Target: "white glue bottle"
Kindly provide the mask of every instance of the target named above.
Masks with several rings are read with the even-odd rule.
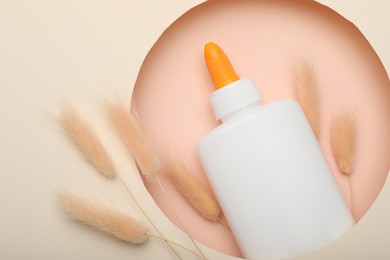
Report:
[[[308,122],[299,104],[295,100],[287,99],[260,106],[259,101],[260,97],[252,81],[248,78],[239,79],[226,56],[216,44],[209,42],[205,48],[206,63],[217,90],[210,95],[210,101],[216,118],[221,120],[222,124],[202,138],[198,146],[198,152],[201,162],[240,248],[247,259],[283,259],[308,253],[318,249],[341,236],[354,225],[354,220],[341,194]]]

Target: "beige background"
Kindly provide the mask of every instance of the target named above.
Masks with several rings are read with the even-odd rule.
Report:
[[[64,189],[81,193],[140,216],[116,182],[109,182],[97,175],[63,136],[55,119],[62,101],[70,99],[97,130],[113,154],[118,170],[141,200],[147,211],[170,238],[191,247],[185,236],[164,217],[143,187],[135,168],[107,123],[101,108],[101,96],[110,97],[122,96],[127,101],[142,61],[147,52],[166,27],[187,10],[202,1],[180,1],[176,0],[154,1],[88,1],[59,1],[39,0],[31,2],[17,1],[0,1],[0,86],[1,90],[0,115],[2,122],[0,129],[0,157],[2,180],[0,184],[0,259],[174,259],[171,253],[158,241],[151,241],[140,247],[130,246],[99,235],[69,221],[58,208],[55,198],[56,191]],[[387,242],[390,238],[390,211],[388,207],[390,196],[390,184],[388,180],[381,194],[371,209],[351,232],[338,241],[320,251],[301,259],[384,259],[390,257],[390,249]],[[381,0],[369,1],[365,0],[331,1],[318,1],[330,6],[358,26],[376,50],[388,71],[390,71],[390,36],[388,32],[390,4]],[[206,248],[205,253],[212,259],[232,259]],[[192,256],[183,254],[188,260]]]

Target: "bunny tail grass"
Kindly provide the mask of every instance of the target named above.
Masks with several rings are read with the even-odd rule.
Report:
[[[319,134],[319,119],[318,96],[314,74],[313,70],[307,62],[302,62],[298,67],[296,75],[296,83],[298,100],[302,108],[315,135],[318,140]]]
[[[171,181],[182,195],[198,213],[206,219],[215,222],[220,221],[221,214],[221,210],[218,204],[196,180],[192,178],[187,167],[182,163],[177,160],[173,160],[168,167],[167,171],[167,175]]]
[[[351,117],[346,114],[342,114],[334,119],[332,122],[331,131],[331,143],[334,155],[339,167],[340,171],[345,174],[349,175],[353,172],[355,155],[356,135],[356,127]]]
[[[99,172],[112,179],[116,174],[111,159],[95,133],[92,130],[80,117],[72,107],[66,107],[63,111],[60,121],[63,127],[72,141],[81,151],[85,156],[94,166]]]
[[[148,233],[146,227],[139,221],[127,215],[109,208],[99,205],[88,200],[82,199],[71,194],[61,194],[60,197],[62,204],[68,213],[77,220],[93,228],[118,239],[126,241],[135,244],[140,244],[146,241],[148,237]]]
[[[145,136],[142,131],[135,113],[133,110],[129,111],[127,109],[123,104],[117,103],[108,103],[108,108],[109,116],[123,141],[127,149],[131,155],[135,160],[140,171],[143,175],[150,179],[152,179],[156,176],[158,171],[158,167],[155,159],[152,154],[150,147]]]

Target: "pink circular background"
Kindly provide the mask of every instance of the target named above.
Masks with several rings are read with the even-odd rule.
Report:
[[[133,94],[133,103],[139,115],[144,131],[160,161],[163,170],[173,151],[190,166],[193,176],[212,193],[196,153],[196,146],[200,138],[219,124],[214,118],[207,97],[214,90],[203,59],[203,46],[208,41],[214,41],[225,50],[238,74],[243,77],[249,76],[254,80],[262,97],[262,104],[285,98],[295,98],[295,75],[298,64],[305,61],[313,67],[320,99],[320,145],[346,200],[350,204],[350,193],[348,179],[339,171],[331,150],[329,139],[330,120],[337,114],[348,113],[355,119],[358,134],[355,167],[351,180],[356,220],[360,219],[367,211],[374,201],[382,187],[390,167],[390,83],[385,70],[375,52],[364,37],[355,26],[330,9],[313,1],[249,0],[233,1],[207,1],[192,9],[181,17],[166,30],[147,55],[139,74]],[[186,229],[196,240],[225,253],[237,256],[241,255],[230,231],[221,225],[208,222],[198,215],[169,182],[161,171],[161,179],[169,195],[164,195],[155,182],[145,181],[145,185],[161,209],[174,223],[179,224],[167,202],[171,201]]]

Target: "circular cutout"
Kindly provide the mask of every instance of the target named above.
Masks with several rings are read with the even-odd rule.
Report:
[[[296,98],[296,73],[303,62],[308,63],[314,76],[319,98],[319,141],[324,154],[340,188],[356,219],[360,219],[367,211],[379,193],[386,178],[390,163],[387,157],[390,152],[390,144],[382,140],[390,140],[390,87],[387,74],[375,52],[364,37],[355,26],[330,9],[315,2],[245,0],[241,1],[209,1],[190,10],[167,29],[153,47],[146,58],[139,74],[133,94],[133,103],[139,115],[144,131],[161,163],[161,180],[167,192],[163,193],[156,183],[145,180],[145,185],[163,212],[180,227],[175,215],[170,208],[169,203],[173,204],[186,230],[197,240],[229,255],[242,256],[230,231],[220,224],[207,221],[198,214],[178,192],[176,188],[163,174],[173,155],[187,164],[194,178],[212,195],[212,190],[203,171],[196,153],[196,146],[200,138],[220,124],[214,118],[207,98],[213,89],[203,58],[203,46],[208,41],[213,41],[223,46],[238,73],[252,78],[262,96],[262,103],[268,103],[285,98]],[[349,177],[341,173],[331,148],[330,131],[332,119],[341,114],[348,114],[355,124],[357,134],[354,167]]]

